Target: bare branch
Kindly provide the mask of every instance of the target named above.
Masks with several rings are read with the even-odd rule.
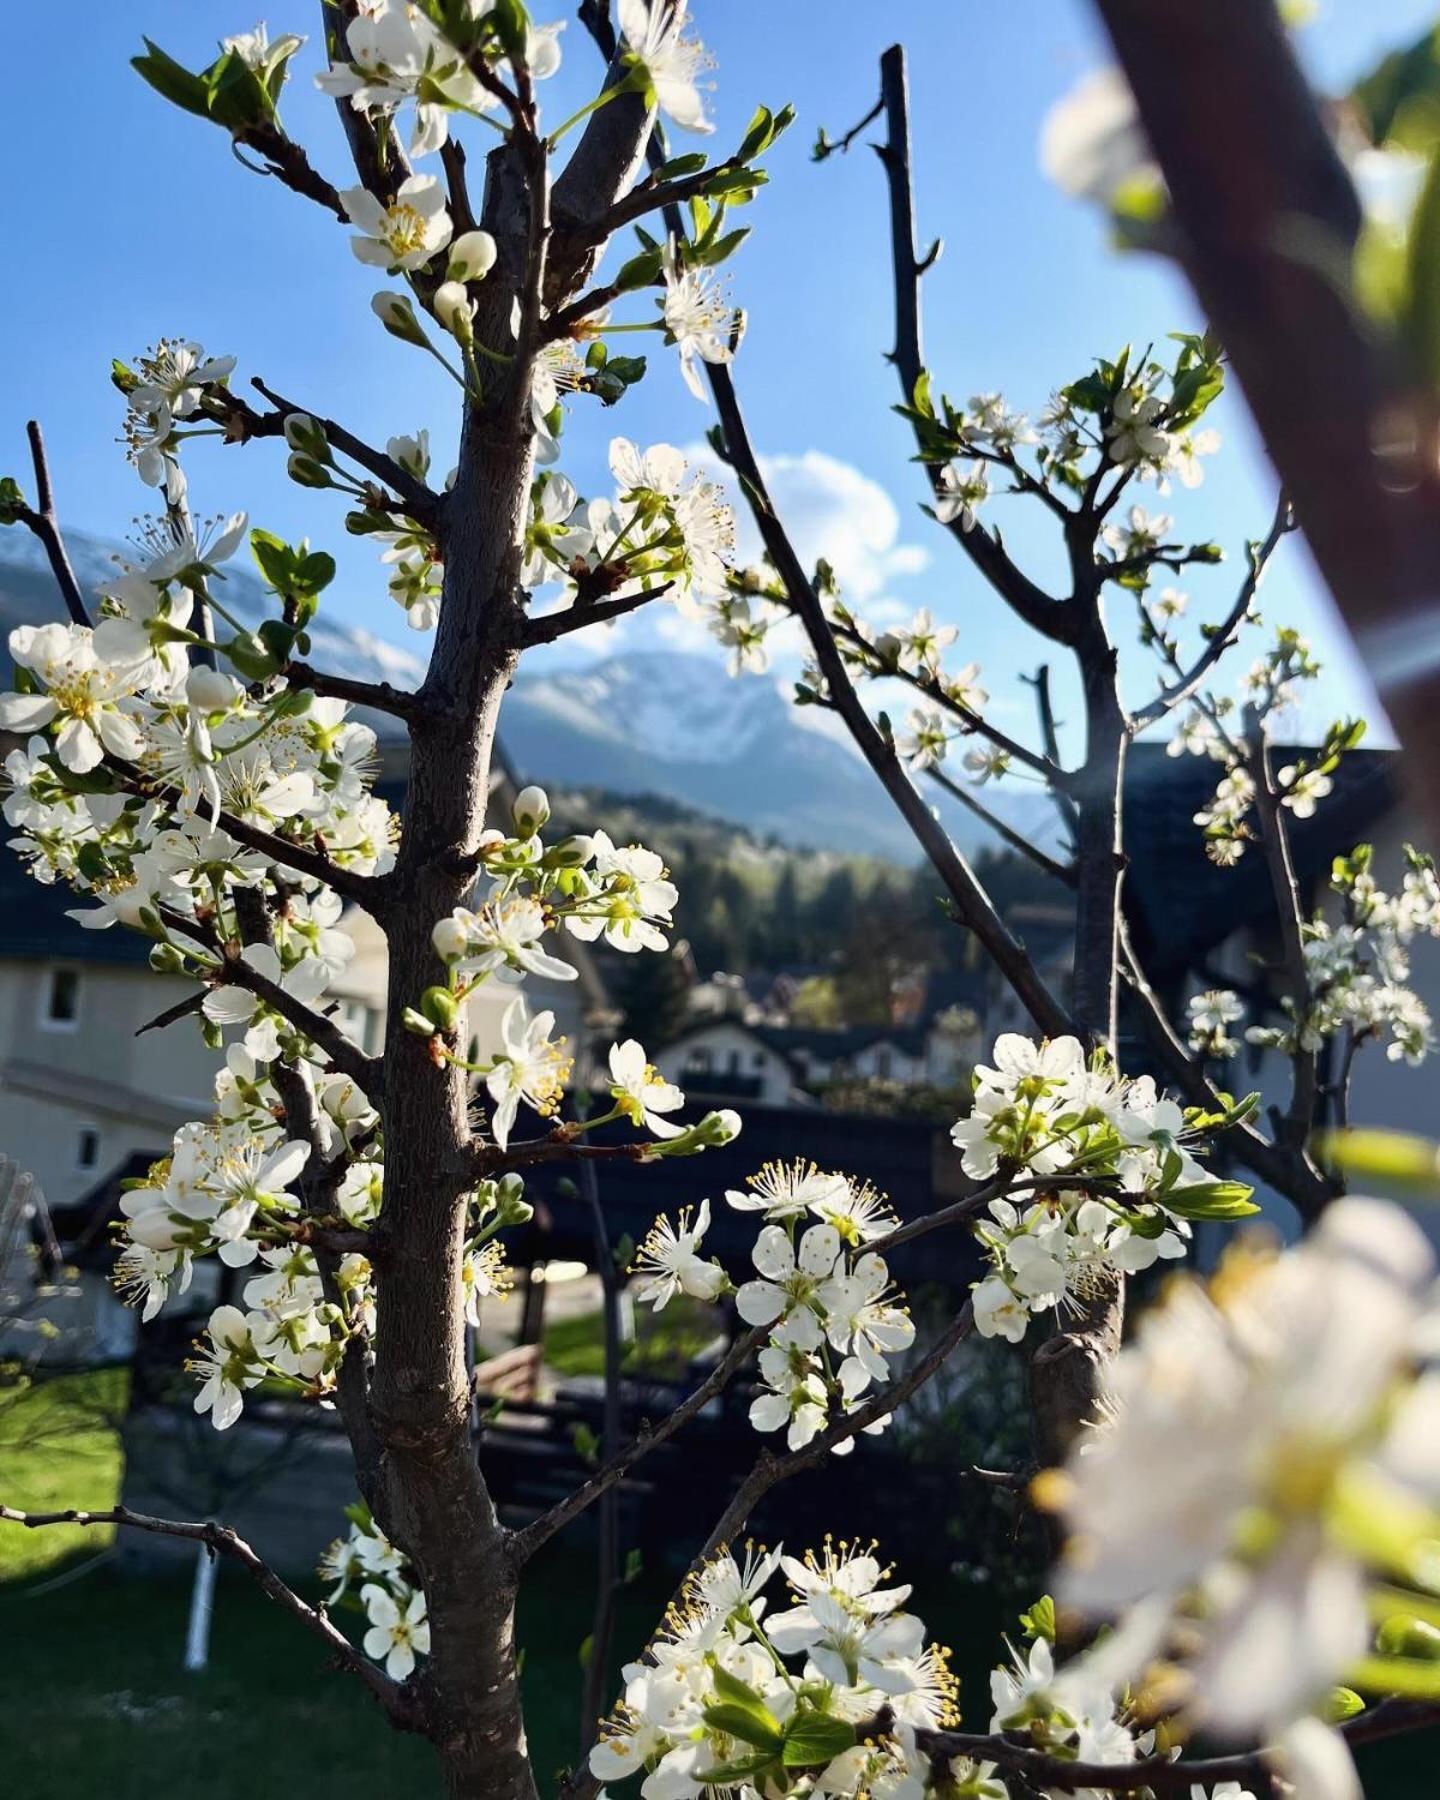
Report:
[[[920,285],[925,266],[916,255],[906,72],[903,48],[896,44],[881,59],[882,100],[887,122],[887,142],[877,148],[889,186],[897,339],[890,357],[896,368],[905,406],[912,405],[915,388],[924,369]],[[1011,559],[996,535],[978,525],[966,532],[958,518],[947,526],[952,537],[999,595],[1024,622],[1053,641],[1071,642],[1074,622],[1067,604],[1052,597],[1027,577]],[[941,466],[927,465],[926,472],[937,500],[943,492]]]
[[[105,1511],[64,1510],[48,1512],[28,1512],[0,1505],[0,1519],[33,1530],[60,1523],[85,1527],[112,1525],[202,1543],[213,1553],[235,1561],[252,1575],[265,1594],[302,1624],[328,1648],[336,1664],[361,1680],[399,1728],[413,1729],[418,1727],[419,1709],[405,1691],[365,1656],[332,1624],[323,1609],[312,1607],[291,1589],[232,1528],[210,1522],[177,1522],[134,1512],[122,1505]]]
[[[1048,1792],[1076,1793],[1082,1790],[1129,1793],[1147,1790],[1156,1793],[1189,1794],[1193,1788],[1211,1789],[1212,1784],[1232,1782],[1264,1788],[1275,1764],[1270,1753],[1263,1751],[1178,1760],[1155,1756],[1122,1765],[1064,1760],[1052,1757],[1005,1736],[920,1729],[916,1734],[917,1743],[939,1770],[954,1756],[967,1756],[995,1763],[1002,1773],[1021,1777],[1029,1787]],[[1387,1699],[1339,1727],[1351,1747],[1440,1725],[1440,1705]]]
[[[1011,848],[1031,861],[1044,872],[1072,889],[1076,884],[1076,873],[1073,867],[1059,863],[1037,845],[1027,839],[976,798],[972,790],[965,784],[955,780],[936,765],[926,769],[925,773],[938,786],[982,821]]]
[[[371,708],[405,720],[415,717],[426,709],[418,692],[398,689],[388,682],[371,683],[318,670],[304,661],[291,661],[286,668],[287,679],[297,688],[308,689],[318,695],[342,700],[354,705]]]
[[[739,1337],[702,1383],[653,1430],[641,1435],[577,1489],[529,1525],[515,1533],[511,1541],[512,1555],[517,1565],[526,1562],[546,1542],[621,1480],[642,1458],[693,1420],[716,1398],[768,1334],[768,1327],[754,1327]]]
[[[1312,996],[1303,929],[1304,913],[1283,806],[1274,775],[1269,746],[1260,714],[1252,705],[1245,710],[1245,736],[1251,748],[1248,760],[1254,784],[1254,803],[1262,851],[1275,903],[1282,953],[1280,977],[1293,1010],[1292,1024],[1298,1040],[1290,1055],[1292,1066],[1292,1090],[1290,1104],[1277,1129],[1277,1136],[1285,1147],[1300,1149],[1314,1128],[1319,1085],[1318,1050],[1304,1047],[1302,1028],[1311,1006]]]
[[[286,420],[297,413],[312,417],[324,432],[331,445],[392,490],[400,505],[396,507],[429,528],[437,527],[443,511],[442,498],[383,451],[377,450],[339,424],[279,395],[257,376],[250,383],[276,410],[261,414],[228,389],[212,386],[206,393],[206,410],[225,423],[232,438],[238,441],[267,437],[284,437]]]
[[[1203,653],[1188,669],[1179,669],[1171,647],[1166,657],[1176,669],[1180,678],[1133,714],[1135,730],[1142,730],[1161,719],[1195,692],[1209,673],[1238,639],[1239,629],[1249,614],[1266,568],[1283,537],[1295,528],[1295,519],[1287,497],[1281,492],[1270,530],[1251,556],[1249,569],[1235,602],[1223,621],[1213,629]]]
[[[659,599],[673,587],[674,583],[668,581],[644,592],[595,603],[574,603],[569,607],[526,620],[521,644],[525,649],[555,641],[564,635],[619,618],[654,600]]]
[[[251,125],[237,134],[234,141],[256,152],[268,166],[262,169],[246,163],[254,172],[273,176],[289,189],[321,206],[345,225],[350,222],[336,188],[314,169],[304,148],[286,135],[276,124]]]
[[[38,507],[34,509],[27,506],[15,508],[16,517],[41,543],[71,620],[76,625],[88,627],[91,622],[82,591],[66,550],[56,511],[49,467],[42,430],[38,421],[32,420],[26,424],[36,484]]]
[[[1121,921],[1121,971],[1149,1046],[1174,1085],[1190,1104],[1213,1110],[1221,1110],[1221,1095],[1204,1071],[1202,1061],[1189,1050],[1171,1023],[1164,1005],[1146,977],[1135,950],[1125,919]],[[1290,1150],[1268,1140],[1247,1120],[1227,1129],[1224,1138],[1236,1156],[1254,1174],[1290,1199],[1304,1218],[1313,1220],[1338,1191],[1334,1183],[1319,1169],[1303,1145]]]
[[[383,1094],[383,1062],[362,1052],[330,1018],[299,1000],[243,959],[237,947],[233,955],[227,954],[219,979],[222,985],[234,985],[246,989],[312,1041],[323,1052],[337,1071],[352,1078],[377,1106]],[[177,925],[186,925],[181,916],[175,915]]]
[[[767,552],[793,608],[803,622],[832,701],[859,748],[900,811],[946,887],[963,922],[975,933],[1042,1031],[1058,1036],[1072,1029],[1066,1011],[1042,981],[1028,955],[1004,923],[964,857],[915,788],[891,740],[882,735],[858,697],[820,601],[776,513],[747,432],[727,366],[706,365],[721,421],[727,456],[742,485]]]

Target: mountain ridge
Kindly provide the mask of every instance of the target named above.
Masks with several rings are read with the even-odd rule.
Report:
[[[772,677],[731,678],[717,660],[693,653],[652,647],[558,669],[521,670],[503,706],[500,733],[504,759],[523,780],[634,795],[654,793],[796,848],[843,851],[912,864],[919,856],[913,840],[854,748],[807,721]],[[339,619],[343,606],[324,606],[311,629],[313,663],[354,678],[414,688],[424,677],[423,659]],[[41,545],[19,527],[0,533],[0,664],[9,675],[3,643],[14,625],[64,616]],[[112,575],[124,546],[84,532],[71,532],[66,539],[81,587],[90,592]],[[263,585],[238,557],[226,566],[222,602],[248,625],[271,611]],[[1043,843],[1054,843],[1053,815],[1037,794],[1000,799],[1008,822]],[[948,800],[941,809],[948,827],[967,852],[995,843],[990,832]],[[372,716],[384,736],[400,733],[395,721]]]

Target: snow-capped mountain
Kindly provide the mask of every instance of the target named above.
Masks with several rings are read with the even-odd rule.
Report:
[[[911,860],[914,844],[888,807],[870,772],[850,747],[812,727],[772,681],[758,677],[734,680],[711,658],[666,651],[629,652],[580,669],[520,676],[506,702],[501,727],[507,754],[520,771],[533,777],[633,794],[658,793],[795,845],[849,849]]]
[[[856,751],[826,731],[823,717],[793,705],[777,680],[757,677],[731,679],[715,659],[665,649],[620,654],[587,666],[550,671],[522,669],[502,711],[501,736],[506,757],[520,778],[563,786],[600,787],[622,795],[658,794],[797,846],[870,853],[909,863],[917,858],[914,842]],[[424,677],[423,658],[338,621],[343,604],[323,607],[311,630],[313,663],[339,673],[411,688]],[[0,680],[9,674],[4,642],[14,625],[64,616],[41,545],[27,532],[14,527],[0,533]],[[81,586],[88,593],[114,575],[118,545],[90,534],[69,531],[66,542]],[[260,581],[239,556],[224,567],[223,603],[248,625],[271,610]],[[1015,828],[1053,845],[1053,814],[1040,796],[1030,793],[1002,803]],[[972,851],[989,837],[970,815],[946,801],[944,815],[957,840]],[[381,731],[398,732],[394,721],[374,718]]]

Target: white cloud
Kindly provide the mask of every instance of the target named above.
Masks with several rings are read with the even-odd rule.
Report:
[[[867,606],[885,593],[893,578],[917,575],[929,565],[929,552],[919,544],[898,542],[901,515],[885,489],[853,465],[814,449],[799,453],[761,456],[760,464],[779,515],[807,569],[823,556],[834,568],[843,593],[858,606]],[[729,471],[703,443],[688,445],[684,454],[737,498]],[[743,564],[760,560],[760,540],[745,506],[737,503],[738,557]]]

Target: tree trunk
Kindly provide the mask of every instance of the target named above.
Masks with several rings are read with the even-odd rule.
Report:
[[[474,876],[474,855],[484,826],[498,708],[517,664],[523,612],[519,575],[533,463],[528,369],[517,360],[493,395],[466,407],[457,478],[446,509],[444,599],[420,716],[413,723],[404,826],[386,924],[389,947],[383,1265],[377,1281],[376,1355],[369,1408],[380,1447],[379,1523],[408,1553],[426,1597],[432,1644],[419,1679],[428,1735],[440,1753],[450,1794],[482,1800],[535,1800],[526,1745],[512,1639],[516,1577],[504,1532],[477,1463],[470,1430],[461,1265],[468,1193],[469,1091],[466,1071],[431,1061],[429,1041],[404,1030],[402,1013],[445,974],[431,943],[432,926],[465,900]],[[502,254],[476,329],[497,343],[525,269],[523,182],[503,151],[491,160],[485,212]],[[469,1041],[462,1012],[458,1039]]]

